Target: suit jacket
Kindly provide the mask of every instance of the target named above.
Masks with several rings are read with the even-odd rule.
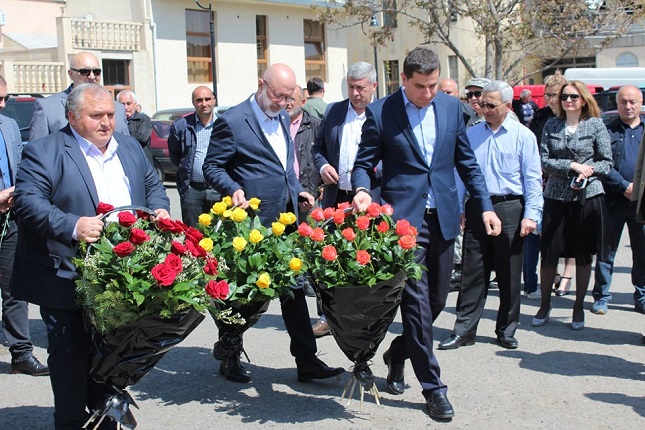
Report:
[[[636,218],[637,222],[645,222],[645,209],[643,205],[645,202],[645,146],[642,141],[639,150],[633,182],[632,197],[632,201],[637,202],[636,211]]]
[[[68,95],[72,91],[73,85],[70,85],[66,90],[52,95],[46,98],[37,98],[35,102],[33,115],[29,127],[29,140],[30,142],[48,135],[60,130],[69,123],[65,115],[65,106]],[[115,132],[127,135],[130,134],[128,128],[124,105],[120,103],[115,102]]]
[[[25,146],[21,165],[16,178],[15,199],[15,209],[18,216],[18,240],[12,282],[12,290],[16,298],[51,308],[77,310],[74,279],[77,275],[71,259],[77,256],[78,242],[72,239],[76,224],[81,216],[95,216],[99,200],[93,178],[84,156],[68,125],[62,130]],[[129,136],[114,134],[119,144],[117,152],[130,186],[132,203],[154,209],[169,209],[169,202],[165,190],[154,170],[147,160],[139,143]]]
[[[287,210],[287,202],[292,202],[293,208],[297,212],[298,194],[304,190],[296,177],[294,169],[294,145],[289,132],[289,117],[285,110],[280,112],[279,119],[287,146],[287,167],[286,171],[264,134],[255,115],[251,102],[248,99],[228,110],[215,121],[208,150],[203,167],[204,176],[207,182],[223,196],[230,196],[240,188],[244,189],[246,198],[258,197],[261,201],[259,216],[264,225],[268,225],[279,217],[280,212]]]
[[[362,139],[354,166],[352,181],[354,189],[361,187],[370,188],[370,173],[380,160],[382,164],[382,177],[381,200],[394,206],[394,219],[404,218],[419,229],[424,217],[428,191],[431,185],[435,197],[437,213],[442,234],[445,240],[454,239],[460,232],[460,207],[454,172],[455,167],[479,211],[493,211],[492,206],[483,176],[467,137],[461,105],[457,98],[439,92],[434,99],[435,113],[436,141],[431,165],[428,165],[407,118],[402,92],[403,88],[394,93],[367,106],[365,123],[363,127]]]
[[[15,120],[0,114],[0,132],[4,138],[10,171],[11,180],[12,184],[15,184],[15,176],[20,162],[20,158],[22,149],[22,145],[19,127],[18,126]]]

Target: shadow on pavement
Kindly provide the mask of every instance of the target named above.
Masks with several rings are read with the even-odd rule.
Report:
[[[588,393],[584,395],[592,400],[604,403],[629,406],[637,413],[645,418],[645,402],[643,397],[633,397],[617,393]]]
[[[51,428],[53,421],[53,407],[43,407],[29,405],[31,406],[7,407],[2,407],[0,415],[0,429],[25,430],[42,430]]]

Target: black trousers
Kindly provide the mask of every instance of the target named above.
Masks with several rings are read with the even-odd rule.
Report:
[[[518,326],[520,312],[521,292],[521,279],[523,263],[524,238],[520,236],[520,225],[523,215],[524,206],[523,201],[518,199],[495,204],[494,209],[502,224],[502,233],[497,236],[487,236],[480,212],[470,200],[466,205],[466,226],[464,234],[462,265],[462,281],[457,302],[455,323],[453,333],[468,338],[475,338],[477,327],[483,312],[488,291],[488,287],[491,271],[495,270],[499,288],[500,304],[497,315],[496,336],[513,336]]]
[[[440,366],[433,352],[433,323],[445,306],[448,294],[454,251],[454,239],[445,240],[442,235],[436,214],[426,214],[418,233],[417,242],[420,246],[414,260],[426,267],[420,280],[408,280],[402,293],[401,310],[403,329],[403,335],[396,337],[390,345],[391,359],[398,363],[410,358],[415,374],[421,384],[425,398],[435,391],[446,391],[447,387],[440,379]]]

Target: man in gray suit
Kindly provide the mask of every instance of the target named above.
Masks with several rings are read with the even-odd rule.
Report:
[[[68,74],[73,83],[66,90],[41,99],[36,99],[33,115],[29,127],[29,142],[33,141],[58,131],[68,124],[65,112],[65,104],[68,96],[74,87],[84,83],[95,83],[100,84],[100,76],[102,71],[97,57],[88,52],[80,52],[71,59]],[[125,108],[118,102],[115,106],[116,132],[129,135]]]
[[[47,367],[39,362],[37,358],[33,356],[33,345],[30,339],[28,311],[28,303],[14,298],[10,290],[10,286],[17,236],[17,227],[13,210],[15,176],[20,159],[21,147],[21,139],[18,124],[12,119],[0,114],[0,265],[0,284],[2,295],[2,329],[12,357],[11,367],[12,373],[20,373],[35,376],[47,375],[49,371]],[[7,87],[5,79],[0,75],[0,110],[4,109],[7,98]]]

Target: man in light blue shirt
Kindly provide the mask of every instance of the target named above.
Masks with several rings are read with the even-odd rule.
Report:
[[[474,344],[478,324],[484,309],[488,283],[491,271],[495,270],[499,287],[500,303],[496,325],[497,342],[504,348],[515,349],[519,345],[514,336],[519,321],[524,237],[534,231],[541,220],[543,203],[540,160],[534,134],[526,127],[510,117],[513,89],[504,81],[493,81],[484,88],[480,104],[486,121],[470,128],[467,133],[471,145],[486,181],[495,212],[502,222],[503,230],[499,236],[488,236],[475,208],[467,202],[465,208],[465,227],[463,253],[463,277],[456,310],[457,317],[452,335],[438,345],[438,349],[455,349],[461,346]]]

